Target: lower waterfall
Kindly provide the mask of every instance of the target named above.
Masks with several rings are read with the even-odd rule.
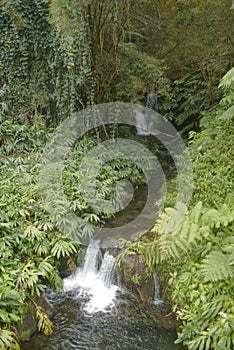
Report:
[[[88,300],[84,306],[85,311],[91,314],[100,311],[104,312],[113,307],[116,293],[119,288],[115,283],[116,267],[116,261],[114,257],[106,251],[102,259],[98,241],[92,240],[91,241],[87,249],[83,267],[77,269],[74,274],[63,279],[63,289],[65,292],[72,291],[78,295],[76,296],[89,296]],[[102,260],[99,269],[98,266],[99,260]]]
[[[57,291],[48,288],[44,297],[54,310],[53,324],[54,334],[49,337],[42,334],[38,334],[30,340],[22,345],[22,350],[56,350],[60,349],[73,350],[162,350],[179,350],[178,345],[174,344],[176,337],[176,331],[167,319],[168,311],[158,308],[158,302],[151,303],[149,307],[142,309],[134,297],[123,289],[118,288],[116,266],[116,260],[107,250],[103,256],[98,241],[91,240],[87,249],[83,265],[77,268],[73,274],[63,279],[63,290]],[[155,302],[159,297],[159,291],[156,287],[155,294]],[[155,285],[159,286],[158,281],[155,273]]]

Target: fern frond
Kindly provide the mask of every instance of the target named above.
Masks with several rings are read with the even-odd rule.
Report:
[[[156,222],[156,223],[152,231],[161,234],[169,233],[177,229],[180,225],[183,219],[186,214],[186,206],[182,203],[177,203],[177,207],[175,208],[165,208],[163,213],[160,216]]]
[[[228,205],[224,203],[221,207],[220,205],[217,209],[208,209],[203,215],[201,219],[201,224],[205,226],[212,227],[219,228],[222,226],[226,227],[227,226],[234,220],[234,211]]]
[[[210,209],[205,212],[207,213],[204,213],[201,219],[202,226],[207,226],[212,228],[213,227],[219,228],[221,226],[222,220],[221,214],[218,210],[214,209]]]
[[[205,282],[222,280],[234,277],[234,273],[233,268],[230,263],[230,257],[228,254],[224,254],[220,251],[212,251],[203,261],[201,265],[201,272],[204,278]]]
[[[218,119],[223,122],[227,122],[231,121],[234,116],[234,106],[231,106],[228,110],[223,113]]]
[[[159,254],[159,258],[160,262],[161,262],[172,259],[177,259],[183,254],[190,250],[190,243],[185,238],[174,235],[166,234],[168,235],[161,236],[159,241],[158,244]]]
[[[165,208],[164,212],[161,214],[156,223],[153,230],[157,234],[158,250],[158,256],[157,260],[160,262],[172,259],[177,259],[189,251],[190,251],[195,242],[201,240],[199,226],[197,223],[201,215],[202,203],[199,202],[193,210],[192,215],[192,219],[188,216],[186,211],[186,207],[183,203],[179,203],[178,208]]]
[[[198,223],[201,216],[202,208],[202,203],[200,200],[192,209],[190,213],[190,220],[195,223],[197,224]]]
[[[234,253],[234,236],[227,236],[229,237],[225,237],[222,242],[222,251],[225,253],[229,253],[230,255],[230,260],[232,256],[232,260],[233,259]]]
[[[220,82],[219,87],[230,88],[234,87],[234,67],[230,69],[223,77]]]

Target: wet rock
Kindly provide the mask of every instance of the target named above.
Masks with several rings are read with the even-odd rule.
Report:
[[[154,283],[153,276],[148,273],[146,266],[141,259],[138,254],[132,254],[123,258],[120,265],[119,270],[119,276],[121,285],[136,295],[143,304],[147,303],[154,298]]]
[[[34,333],[37,332],[37,327],[36,310],[35,305],[31,301],[27,304],[26,305],[21,324],[17,326],[17,331],[19,340],[22,342],[30,340]],[[38,298],[35,298],[35,303],[39,306],[43,308],[49,317],[50,318],[54,317],[53,316],[53,311],[51,306],[45,300],[42,296]]]

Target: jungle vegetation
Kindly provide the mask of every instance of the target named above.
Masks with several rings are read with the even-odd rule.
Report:
[[[54,129],[71,114],[94,104],[116,101],[130,102],[145,105],[147,93],[153,89],[157,98],[157,110],[171,122],[183,136],[193,161],[194,177],[194,191],[190,206],[183,215],[183,202],[175,207],[172,193],[152,230],[149,241],[139,241],[126,246],[126,253],[139,254],[152,271],[157,266],[174,304],[174,309],[181,321],[181,329],[177,339],[191,350],[230,349],[234,347],[234,326],[233,277],[234,251],[233,222],[234,218],[233,183],[234,68],[234,12],[231,8],[231,1],[143,0],[82,0],[78,1],[60,0],[0,0],[0,239],[0,350],[21,349],[16,327],[21,321],[26,304],[33,303],[38,321],[38,329],[47,334],[53,333],[52,324],[43,310],[35,303],[35,296],[40,296],[49,284],[55,288],[61,288],[59,269],[61,258],[66,258],[68,269],[72,271],[81,253],[81,243],[73,236],[74,228],[85,234],[91,234],[95,226],[103,223],[106,217],[104,212],[77,195],[76,184],[79,180],[78,163],[104,135],[96,131],[76,144],[65,165],[63,175],[64,190],[74,211],[85,220],[85,226],[79,227],[73,222],[65,222],[61,231],[52,221],[41,199],[38,178],[42,150]],[[115,195],[114,186],[120,178],[128,177],[136,184],[145,182],[142,173],[132,164],[114,161],[104,166],[97,181],[97,197],[109,198]],[[112,137],[116,133],[113,127],[105,131]]]

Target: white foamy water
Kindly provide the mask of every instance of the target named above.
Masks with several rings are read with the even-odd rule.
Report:
[[[148,130],[148,125],[146,117],[145,119],[145,114],[142,112],[137,111],[135,116],[136,122],[136,124],[137,134],[142,136],[146,136],[150,135],[149,131]]]
[[[114,257],[107,252],[105,254],[101,263],[100,269],[98,269],[98,257],[100,256],[99,243],[98,241],[91,241],[87,249],[83,268],[78,268],[74,274],[68,277],[63,279],[63,289],[65,292],[73,290],[77,290],[77,296],[88,295],[88,300],[84,307],[85,311],[91,314],[99,311],[106,312],[110,308],[114,306],[115,302],[116,293],[119,288],[113,283],[115,274],[116,262]]]

